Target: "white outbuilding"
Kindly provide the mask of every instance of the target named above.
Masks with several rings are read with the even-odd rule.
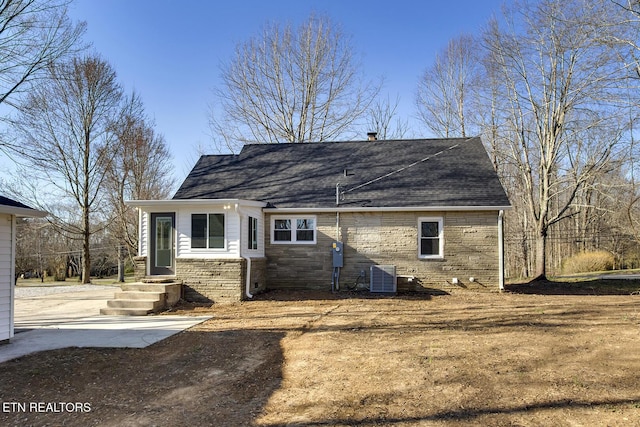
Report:
[[[15,274],[16,222],[16,218],[21,217],[44,217],[48,213],[37,210],[14,200],[0,196],[0,343],[9,341],[14,335],[14,296]]]

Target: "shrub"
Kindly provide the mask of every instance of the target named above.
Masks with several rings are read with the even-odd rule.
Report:
[[[610,253],[606,251],[593,251],[591,252],[583,252],[568,258],[563,261],[562,270],[564,274],[568,274],[599,271],[612,270],[614,263],[614,256]]]

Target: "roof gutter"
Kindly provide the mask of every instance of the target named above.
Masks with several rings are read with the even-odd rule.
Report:
[[[317,213],[328,212],[404,212],[427,211],[437,212],[440,211],[492,211],[509,210],[513,207],[509,205],[483,206],[455,206],[451,205],[433,206],[378,207],[348,206],[343,205],[331,207],[302,207],[290,208],[268,207],[267,203],[259,201],[242,199],[170,199],[168,200],[133,200],[125,201],[125,205],[140,208],[160,208],[211,205],[227,205],[231,207],[237,204],[241,206],[260,207],[266,212],[296,213],[319,212]]]
[[[227,205],[231,207],[236,205],[256,207],[264,207],[268,205],[264,202],[252,200],[238,199],[168,199],[166,200],[130,200],[123,202],[128,206],[143,208],[151,208],[158,207],[162,208],[173,207],[212,205]]]
[[[288,208],[264,207],[262,211],[269,212],[291,213],[314,212],[399,212],[432,211],[432,212],[447,211],[502,211],[512,209],[512,206],[424,206],[402,207],[351,207],[339,206],[341,207],[321,208]]]
[[[26,207],[27,208],[2,205],[0,208],[0,214],[5,214],[14,215],[18,217],[37,218],[42,218],[47,216],[48,212]]]

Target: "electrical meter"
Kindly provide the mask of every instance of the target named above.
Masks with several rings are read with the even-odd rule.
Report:
[[[332,253],[333,267],[343,267],[343,243],[341,242],[336,241],[332,243]]]

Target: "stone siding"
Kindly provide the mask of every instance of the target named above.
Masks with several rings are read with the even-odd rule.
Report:
[[[253,295],[263,291],[267,289],[267,278],[266,273],[267,259],[263,257],[261,258],[252,258],[251,261],[250,291]],[[243,292],[245,288],[243,281]]]
[[[412,276],[416,278],[412,282],[403,277],[398,283],[398,291],[440,291],[454,288],[497,289],[499,280],[497,212],[404,212],[340,213],[340,239],[344,244],[344,266],[341,270],[340,281],[341,288],[348,284],[355,284],[363,270],[365,275],[364,282],[368,285],[371,265],[396,265],[396,275]],[[313,245],[272,244],[270,240],[270,217],[266,218],[265,242],[267,258],[267,281],[269,289],[288,288],[331,289],[332,265],[331,245],[336,237],[336,214],[323,213],[314,215],[317,219],[317,243]],[[444,224],[444,257],[440,259],[419,259],[418,254],[418,219],[422,217],[442,217]],[[459,283],[453,284],[453,278],[457,278]]]
[[[147,260],[146,256],[136,256],[133,258],[134,268],[134,281],[139,282],[147,276],[146,264],[146,260]]]
[[[271,244],[271,219],[269,213],[265,217],[265,254],[267,258],[266,272],[268,289],[304,289],[331,290],[332,264],[331,245],[335,238],[335,232],[336,226],[335,215],[326,214],[308,215],[315,216],[317,220],[316,224],[317,232],[315,244]]]
[[[176,277],[183,282],[183,296],[186,301],[225,303],[237,302],[245,298],[246,274],[246,260],[241,258],[235,259],[192,259],[178,258],[176,262]],[[251,293],[258,292],[264,290],[266,286],[265,277],[266,258],[256,258],[252,260],[251,277]]]
[[[185,259],[181,258],[176,260],[176,277],[183,282],[183,296],[187,301],[200,302],[214,302],[219,303],[240,301],[242,297],[242,291],[245,273],[244,259]]]

